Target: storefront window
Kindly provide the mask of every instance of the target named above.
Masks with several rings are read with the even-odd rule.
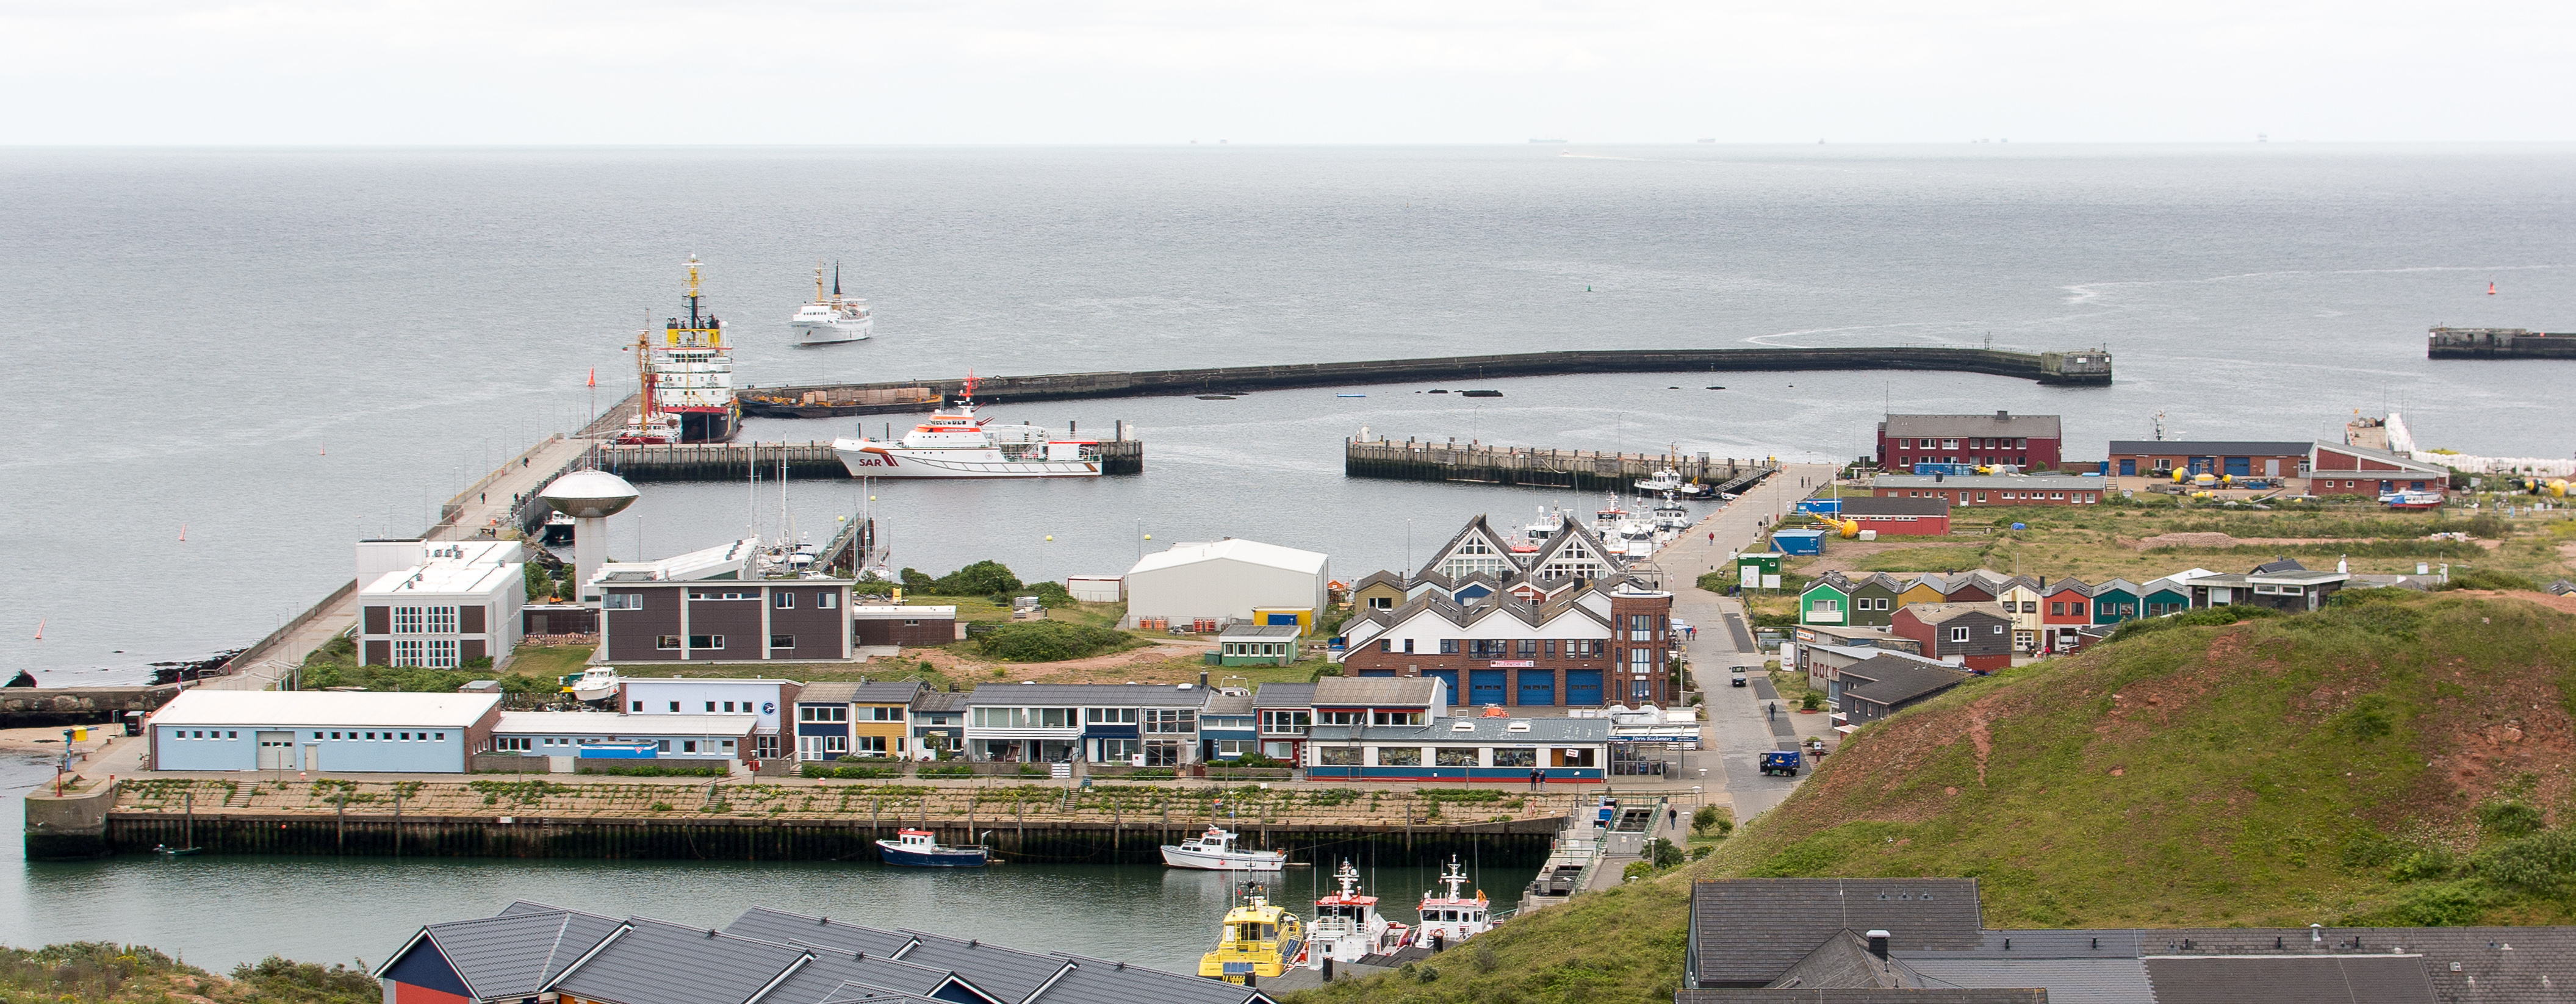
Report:
[[[1528,747],[1498,748],[1493,750],[1493,759],[1495,767],[1529,767],[1537,765],[1537,749]]]
[[[1471,767],[1480,766],[1481,760],[1478,748],[1438,748],[1435,752],[1435,762],[1437,766],[1452,767]]]
[[[1421,749],[1417,747],[1382,747],[1377,749],[1378,764],[1382,766],[1417,766],[1421,764]]]

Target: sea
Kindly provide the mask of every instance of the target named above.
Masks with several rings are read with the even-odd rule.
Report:
[[[396,149],[22,148],[0,150],[0,343],[13,365],[0,461],[0,675],[29,669],[44,687],[137,682],[152,663],[248,645],[350,578],[355,539],[416,534],[463,484],[543,437],[570,430],[633,389],[633,332],[679,312],[687,259],[701,259],[709,306],[735,331],[737,382],[764,385],[1588,349],[1934,345],[2113,352],[2117,382],[2089,389],[1957,373],[1853,372],[1593,375],[1477,381],[1503,397],[1471,399],[1406,385],[1000,405],[1000,417],[1104,433],[1123,420],[1145,441],[1145,473],[1080,483],[656,483],[608,526],[612,557],[656,557],[754,534],[823,540],[843,515],[876,517],[897,565],[935,573],[993,558],[1034,579],[1121,572],[1150,549],[1233,536],[1322,551],[1339,579],[1413,564],[1480,512],[1505,525],[1599,501],[1565,492],[1344,479],[1339,446],[1353,436],[1817,461],[1866,455],[1884,412],[2060,414],[2072,458],[2098,457],[2112,438],[2335,439],[2353,416],[2400,411],[2423,444],[2485,455],[2564,457],[2576,448],[2576,361],[2426,361],[2424,329],[2437,324],[2567,330],[2576,323],[2576,145],[2279,145],[1725,146]],[[216,961],[252,958],[304,931],[390,910],[390,928],[497,906],[503,891],[443,900],[442,887],[499,866],[274,862],[202,880],[172,861],[0,869],[0,942],[62,933],[158,941]],[[606,911],[659,887],[696,911],[719,866],[604,864],[507,871],[510,889],[590,889]],[[798,349],[785,324],[823,266],[876,310],[874,340]],[[295,920],[262,943],[204,911],[263,902]],[[744,440],[830,440],[856,421],[747,421]],[[120,911],[114,922],[54,924],[82,902]],[[375,896],[407,881],[416,899]]]

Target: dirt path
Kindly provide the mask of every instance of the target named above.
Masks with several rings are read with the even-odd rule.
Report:
[[[990,682],[999,668],[1000,679],[1058,683],[1113,682],[1117,679],[1132,678],[1142,682],[1180,682],[1193,676],[1203,664],[1201,655],[1214,647],[1213,643],[1177,640],[1159,641],[1137,649],[1074,660],[1040,663],[1007,663],[959,655],[944,649],[907,649],[902,658],[915,662],[927,662],[959,683]]]
[[[2217,532],[2183,532],[2162,534],[2143,538],[2115,538],[2122,544],[2134,550],[2143,551],[2159,547],[2170,547],[2194,549],[2223,549],[2238,546],[2268,546],[2371,542],[2379,538],[2260,537],[2240,538]],[[2502,541],[2473,538],[2473,542],[2491,552],[2501,546]]]

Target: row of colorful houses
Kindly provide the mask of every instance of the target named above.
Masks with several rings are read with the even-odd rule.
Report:
[[[2294,560],[2279,560],[2236,576],[2194,567],[2140,584],[2118,577],[2089,583],[2081,579],[2013,576],[1985,570],[1901,578],[1883,573],[1854,577],[1831,571],[1812,581],[1798,597],[1800,625],[1844,625],[1895,628],[1903,619],[1922,626],[1922,614],[1908,618],[1905,611],[1925,607],[1975,605],[1999,617],[2009,633],[2011,651],[2026,654],[2079,648],[2084,630],[2141,618],[2164,616],[2203,607],[2250,603],[2289,611],[2315,610],[2351,579],[2349,572],[2309,570]]]

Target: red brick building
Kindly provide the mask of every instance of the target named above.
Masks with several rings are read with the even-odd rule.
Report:
[[[2062,459],[2062,430],[2059,415],[2014,415],[2000,409],[1990,415],[1887,415],[1877,428],[1877,462],[1883,470],[1905,470],[1917,463],[2009,464],[2027,469],[2054,470]]]
[[[1946,498],[1912,498],[1872,496],[1868,497],[1848,497],[1840,500],[1841,518],[1857,522],[1862,530],[1873,531],[1882,536],[1911,535],[1947,535],[1950,531],[1950,501]]]
[[[1543,605],[1508,594],[1488,594],[1460,604],[1433,592],[1394,609],[1370,611],[1345,626],[1347,646],[1341,660],[1345,676],[1435,677],[1445,681],[1454,704],[1513,706],[1592,706],[1651,703],[1668,707],[1679,698],[1665,669],[1675,650],[1670,624],[1671,593],[1645,589],[1623,582],[1595,584]]]
[[[2446,491],[2450,471],[2384,451],[2366,447],[2317,443],[2310,449],[2310,494],[2323,496],[2343,494],[2368,495],[2400,491]]]
[[[1968,475],[1964,476],[1880,474],[1871,480],[1871,493],[1878,498],[1945,499],[1956,509],[1978,506],[2075,506],[2099,504],[2110,487],[2103,478],[2068,475],[2028,476],[2006,475]]]

